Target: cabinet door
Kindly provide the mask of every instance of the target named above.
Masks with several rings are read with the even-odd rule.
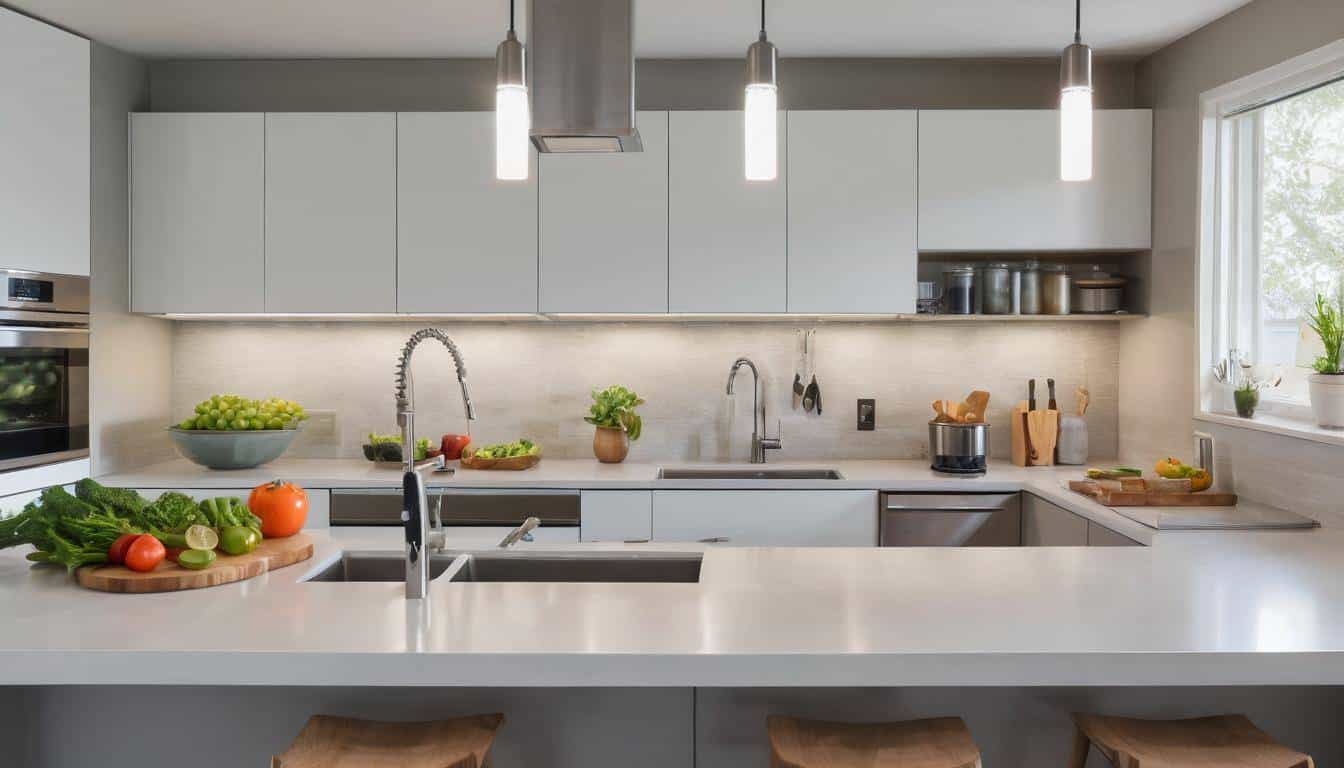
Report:
[[[672,491],[653,491],[653,541],[696,542],[716,539],[718,543],[742,546],[876,546],[878,523],[877,493],[869,491]]]
[[[919,249],[924,250],[1016,251],[1021,250],[1141,249],[1150,247],[1151,165],[1151,110],[1099,110],[1094,113],[1094,177],[1088,182],[1064,182],[1059,179],[1059,112],[1051,110],[945,110],[919,112]]]
[[[397,311],[404,313],[535,313],[537,309],[537,189],[535,152],[527,181],[502,181],[495,179],[494,112],[460,112],[456,113],[402,113],[397,116]]]
[[[668,137],[667,112],[638,112],[637,123],[643,144],[643,152],[602,154],[545,154],[538,159],[540,311],[548,313],[663,313],[667,312]]]
[[[264,249],[265,139],[263,114],[226,114],[143,113],[131,115],[131,310],[149,313],[259,313],[265,311],[265,256]]]
[[[266,281],[266,311],[272,313],[395,313],[396,307],[396,115],[391,113],[287,113],[266,115]]]
[[[90,274],[90,41],[4,8],[0,8],[0,234],[0,264],[7,268],[86,276]]]
[[[788,226],[788,311],[792,313],[914,313],[916,309],[918,193],[917,118],[915,111],[858,110],[854,111],[789,111],[788,116]]]
[[[582,540],[586,542],[607,541],[647,541],[651,539],[652,495],[650,491],[585,491],[581,492],[581,522]]]
[[[1088,536],[1088,546],[1141,546],[1138,542],[1089,520],[1087,524]]]
[[[1022,546],[1086,546],[1088,542],[1088,520],[1039,497],[1028,493],[1022,493]]]
[[[787,125],[784,113],[779,114],[779,176],[771,182],[745,180],[744,114],[740,111],[687,111],[670,113],[669,212],[669,305],[673,313],[779,313],[787,310],[787,236],[786,227]]]

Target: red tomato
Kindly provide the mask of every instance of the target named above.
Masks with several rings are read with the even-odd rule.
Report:
[[[466,446],[470,444],[470,437],[465,435],[447,434],[443,434],[441,442],[441,450],[445,460],[457,460],[461,458],[462,452]]]
[[[163,544],[156,538],[149,534],[141,534],[130,545],[125,554],[125,563],[126,567],[138,572],[148,572],[154,570],[164,559],[166,555],[166,550]]]
[[[165,553],[165,559],[169,560],[170,562],[177,563],[180,555],[187,550],[186,548],[176,547],[167,547]]]
[[[308,499],[305,490],[294,484],[278,480],[255,487],[248,498],[248,509],[261,520],[261,532],[265,538],[284,538],[298,533],[303,527],[309,507]]]
[[[111,563],[118,564],[124,563],[126,551],[134,540],[142,534],[128,533],[120,536],[116,540],[110,547],[108,553],[108,558]]]

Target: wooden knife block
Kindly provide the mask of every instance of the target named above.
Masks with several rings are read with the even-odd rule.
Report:
[[[1054,446],[1058,438],[1060,419],[1060,412],[1056,410],[1048,410],[1043,412],[1050,414],[1049,427],[1054,437],[1053,441],[1047,441],[1048,449],[1042,450],[1033,444],[1028,426],[1028,405],[1026,401],[1020,401],[1012,410],[1010,415],[1012,451],[1011,460],[1016,466],[1051,466],[1055,465]]]

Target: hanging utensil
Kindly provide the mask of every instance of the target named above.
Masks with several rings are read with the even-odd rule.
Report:
[[[799,409],[805,390],[802,377],[806,363],[806,336],[801,329],[796,329],[796,344],[795,375],[792,385],[792,406],[795,411]]]
[[[807,412],[812,412],[817,405],[819,394],[817,383],[814,375],[811,381],[807,386],[802,401],[803,408]]]

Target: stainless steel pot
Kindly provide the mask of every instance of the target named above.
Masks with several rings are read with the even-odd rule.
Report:
[[[1075,281],[1072,291],[1072,312],[1090,314],[1119,312],[1123,305],[1124,288],[1126,283],[1126,279],[1106,277],[1081,279]]]
[[[987,468],[988,423],[946,423],[929,421],[929,431],[931,468],[936,471],[957,474],[976,474],[985,472]]]

